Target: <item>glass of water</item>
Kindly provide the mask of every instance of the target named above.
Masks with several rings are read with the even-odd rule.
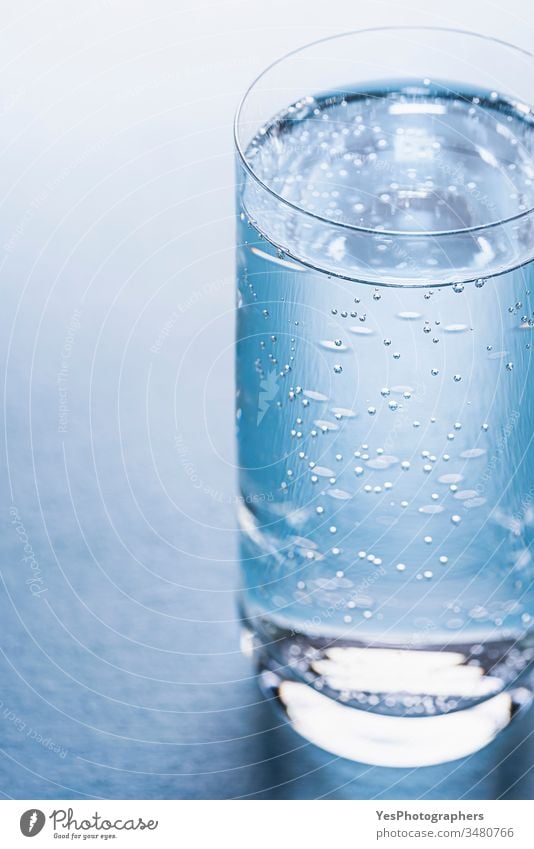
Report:
[[[528,53],[494,39],[452,30],[402,27],[347,33],[297,50],[270,66],[247,91],[236,118],[238,200],[237,414],[241,499],[244,645],[254,654],[261,684],[303,736],[338,755],[373,764],[413,767],[462,757],[486,745],[530,699],[534,506],[534,375],[532,369],[534,337],[534,60]]]

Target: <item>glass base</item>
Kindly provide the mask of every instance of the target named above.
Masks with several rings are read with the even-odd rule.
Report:
[[[466,646],[422,648],[369,647],[346,641],[321,641],[278,630],[276,638],[266,641],[264,632],[252,631],[248,623],[243,628],[242,648],[245,654],[253,656],[258,670],[259,684],[264,694],[279,707],[294,730],[312,743],[337,756],[372,765],[405,768],[435,765],[468,756],[492,742],[519,712],[524,713],[532,701],[532,691],[527,685],[531,650],[492,643],[477,649],[478,658],[474,664]]]

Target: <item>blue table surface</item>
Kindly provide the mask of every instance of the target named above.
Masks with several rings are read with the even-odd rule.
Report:
[[[233,325],[234,319],[231,118],[244,79],[238,51],[233,65],[213,22],[208,37],[183,45],[177,29],[130,28],[119,20],[103,35],[96,10],[39,41],[40,10],[32,21],[35,50],[29,61],[20,32],[11,69],[0,82],[3,101],[0,262],[0,344],[3,414],[0,486],[0,792],[7,798],[285,798],[391,799],[528,798],[532,793],[532,718],[521,717],[488,748],[467,760],[419,770],[382,769],[339,760],[300,739],[260,696],[249,661],[239,653],[235,592],[237,585],[233,403]],[[224,83],[215,90],[186,71],[194,57],[198,67],[225,68]],[[93,41],[87,51],[80,33],[88,27]]]

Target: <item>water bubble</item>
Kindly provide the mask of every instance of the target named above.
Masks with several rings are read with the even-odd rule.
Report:
[[[376,301],[378,301],[381,299],[381,295],[376,289],[373,295],[373,299]]]
[[[513,370],[514,366],[513,362],[508,362],[506,365],[506,370],[511,372]]]
[[[355,466],[354,472],[357,476],[361,476],[364,472],[364,471],[363,467],[359,466],[357,466],[356,468]]]
[[[383,343],[386,347],[391,345],[391,339],[385,339],[384,338]]]
[[[341,317],[346,318],[348,316],[348,312],[344,310],[340,312]]]
[[[439,558],[439,562],[444,565],[448,563],[448,557],[444,555],[441,555]]]
[[[491,345],[487,345],[486,348],[487,351],[489,352],[493,350],[493,346]]]
[[[263,309],[262,311],[262,315],[266,318],[270,317],[269,316],[269,311],[267,309]]]
[[[451,517],[451,522],[455,525],[459,525],[461,521],[461,517],[457,514],[453,514]]]
[[[485,423],[483,423],[481,427],[482,430],[486,432],[487,432],[489,428],[489,424]]]
[[[462,293],[464,290],[464,285],[460,283],[454,283],[452,287],[454,292],[457,293]]]
[[[320,515],[324,513],[324,507],[320,506],[318,506],[315,508],[317,514]]]
[[[420,426],[420,422],[416,420],[417,421],[414,421],[412,426],[415,428],[419,428]]]
[[[384,397],[386,397],[390,395],[390,389],[387,387],[383,387],[381,390],[381,395]]]
[[[410,462],[406,460],[401,462],[401,468],[406,471],[410,469]]]
[[[358,557],[361,559],[365,559],[367,555],[368,554],[364,551],[362,550],[358,552]]]
[[[398,408],[398,404],[395,400],[391,400],[388,404],[389,409],[392,411],[396,411]]]
[[[408,507],[408,501],[403,500],[403,501],[400,502],[400,505],[403,509],[404,508]]]
[[[462,426],[460,422],[455,422],[454,424],[454,428],[455,430],[459,430],[463,427]]]
[[[431,371],[431,375],[433,376],[437,376],[439,374],[439,370],[435,368],[432,368]]]
[[[342,454],[339,453],[335,455],[336,462],[337,461],[341,461],[342,459]]]
[[[376,408],[372,406],[371,406],[369,407],[368,407],[367,411],[369,415],[373,415],[373,417],[376,413]]]
[[[429,464],[425,464],[423,467],[423,471],[428,474],[429,473],[432,471],[432,466]]]
[[[335,526],[331,526],[329,527],[329,531],[331,534],[335,534],[337,531],[337,527]]]
[[[486,281],[484,278],[480,278],[475,281],[475,285],[477,288],[481,288],[485,285]]]
[[[393,358],[396,360],[400,359],[400,354],[399,352],[395,352],[394,354],[393,352]]]
[[[431,332],[432,329],[429,323],[427,322],[426,321],[423,327],[423,332],[427,334]]]
[[[343,369],[341,365],[339,364],[335,364],[337,365],[334,365],[333,369],[336,374],[338,374],[342,373]]]
[[[456,382],[460,382],[462,380],[462,376],[460,374],[456,374],[453,376],[453,380]]]
[[[336,315],[338,314],[338,310],[336,308],[332,308],[331,313],[332,315]]]
[[[425,570],[423,573],[424,578],[429,580],[430,579],[433,577],[433,572],[430,570]]]
[[[396,566],[397,571],[401,572],[405,571],[406,567],[404,563],[398,563]]]
[[[431,536],[425,536],[424,539],[425,544],[431,544],[433,540]]]
[[[341,339],[337,339],[333,341],[336,347],[341,347],[342,345],[343,344]]]

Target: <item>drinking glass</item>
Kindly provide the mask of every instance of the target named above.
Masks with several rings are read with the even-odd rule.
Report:
[[[534,64],[532,55],[498,40],[455,30],[400,27],[353,32],[315,42],[272,64],[247,91],[236,117],[238,247],[237,252],[237,411],[243,587],[241,597],[245,648],[254,655],[262,688],[278,703],[298,733],[335,754],[373,764],[414,767],[463,757],[489,743],[530,700],[534,503],[534,382],[531,366],[534,336]]]

